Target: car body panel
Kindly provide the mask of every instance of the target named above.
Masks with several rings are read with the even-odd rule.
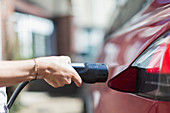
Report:
[[[170,29],[170,6],[169,2],[163,2],[163,0],[155,0],[136,16],[133,18],[123,27],[116,33],[106,40],[100,55],[99,54],[98,62],[101,62],[107,64],[109,68],[109,76],[108,80],[109,80],[117,75],[122,72],[131,65],[140,54],[155,40],[164,33]],[[92,100],[93,100],[94,113],[168,113],[170,110],[170,102],[159,101],[139,96],[135,94],[116,91],[108,87],[107,84],[103,84],[97,83],[91,89]]]

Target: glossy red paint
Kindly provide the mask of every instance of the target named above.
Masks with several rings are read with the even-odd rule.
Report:
[[[170,29],[170,0],[156,0],[149,5],[146,9],[137,16],[131,20],[120,30],[109,38],[105,43],[102,51],[98,58],[98,62],[106,63],[109,67],[109,76],[108,80],[116,76],[120,73],[127,69],[144,50],[155,40],[164,33]],[[94,107],[94,113],[169,113],[170,109],[170,102],[160,101],[155,100],[142,97],[137,95],[133,93],[126,93],[114,90],[110,88],[105,84],[96,84],[92,89],[91,95],[92,95]],[[99,96],[96,96],[96,92],[97,94]]]

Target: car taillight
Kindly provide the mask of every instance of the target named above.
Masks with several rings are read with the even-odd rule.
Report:
[[[129,68],[111,80],[109,82],[109,86],[114,89],[121,90],[119,91],[133,92],[137,93],[139,95],[154,99],[170,101],[170,31],[168,31],[156,40],[141,54]],[[133,74],[130,70],[134,69]],[[132,87],[127,87],[127,86],[131,86]],[[124,81],[126,81],[126,85],[125,83]]]
[[[132,67],[136,67],[137,69],[137,83],[136,92],[140,95],[155,99],[160,100],[170,100],[170,32],[167,32],[151,44],[136,60],[132,65]]]

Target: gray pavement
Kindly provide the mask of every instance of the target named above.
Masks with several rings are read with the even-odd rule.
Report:
[[[21,110],[17,112],[19,113],[82,113],[83,109],[83,102],[81,98],[75,97],[50,97],[47,93],[41,92],[22,92],[22,93],[19,98],[20,98],[20,101],[22,105]]]

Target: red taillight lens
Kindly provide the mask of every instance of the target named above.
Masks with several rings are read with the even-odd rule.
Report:
[[[152,98],[160,100],[170,100],[170,33],[168,32],[167,32],[151,44],[136,60],[132,65],[132,67],[136,67],[138,68],[137,75],[137,89],[136,89],[138,94],[141,95]]]
[[[170,74],[170,40],[168,40],[168,43],[165,51],[164,56],[162,63],[161,73],[166,74]],[[170,39],[170,34],[169,37]]]
[[[109,86],[112,88],[120,90],[120,91],[133,92],[138,93],[136,94],[151,98],[161,100],[170,100],[170,32],[167,32],[151,44],[135,61],[131,66],[130,68],[114,78],[109,82]],[[136,69],[134,73],[130,72],[131,68]],[[117,84],[113,82],[117,82],[116,79],[117,79],[120,84]],[[135,82],[137,84],[134,86],[132,86]],[[127,83],[131,84],[131,86],[131,88],[129,84],[128,86]],[[127,84],[124,84],[125,82],[122,81],[126,81],[126,83]],[[121,85],[126,85],[127,86],[126,87]],[[124,73],[127,72],[129,73]],[[127,81],[128,79],[128,83]]]
[[[166,38],[162,38],[164,39],[157,41],[162,44],[155,45],[157,44],[154,45],[158,46],[154,49],[153,50],[152,54],[151,52],[152,57],[150,61],[149,60],[149,65],[147,67],[147,72],[150,73],[158,73],[165,74],[170,73],[170,59],[169,61],[170,57],[170,41],[168,37],[168,35]]]

